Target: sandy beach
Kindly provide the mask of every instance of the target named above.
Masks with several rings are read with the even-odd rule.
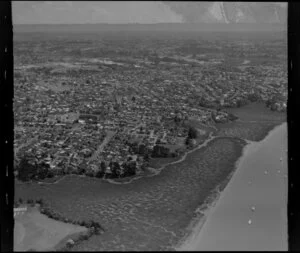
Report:
[[[237,166],[238,168],[226,188],[212,203],[206,210],[200,220],[191,222],[193,229],[191,233],[176,250],[198,251],[241,250],[287,250],[287,155],[286,151],[287,147],[287,131],[286,122],[270,132],[262,142],[252,142],[244,148],[243,156],[239,160]]]

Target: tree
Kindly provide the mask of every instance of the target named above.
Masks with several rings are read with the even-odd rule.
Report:
[[[138,154],[143,155],[147,152],[146,146],[144,144],[140,144],[142,145],[139,145],[138,150]]]
[[[96,234],[100,234],[101,230],[103,230],[102,226],[98,223],[96,221],[94,228],[95,226],[95,232]]]
[[[104,174],[103,172],[102,174],[100,170],[98,170],[95,175],[96,178],[103,178]]]
[[[18,173],[18,179],[22,181],[27,181],[34,178],[34,177],[37,173],[38,169],[36,165],[31,164],[26,156],[23,156],[21,160],[17,169]]]
[[[196,140],[195,139],[187,138],[186,141],[186,145],[190,147],[192,147],[196,144]]]
[[[170,153],[170,150],[167,148],[159,145],[155,145],[153,149],[152,154],[151,156],[154,157],[165,157],[163,158],[169,157]]]
[[[176,156],[177,158],[178,154],[177,152],[173,152],[172,154],[171,152],[171,157],[175,158]]]
[[[191,140],[188,136],[185,141],[185,145],[187,145],[187,147],[190,143],[190,139]]]
[[[138,143],[136,142],[133,143],[129,145],[130,147],[130,151],[135,154],[136,153],[140,152],[139,151]]]
[[[94,174],[92,170],[89,170],[86,174],[86,176],[93,177],[94,177]]]
[[[38,199],[36,201],[37,204],[43,205],[44,203],[42,198]]]
[[[49,164],[47,164],[43,162],[42,163],[38,165],[37,175],[39,179],[43,179],[42,180],[46,178],[47,177],[51,177],[51,172],[49,171],[50,167]],[[53,176],[53,173],[52,174]]]
[[[106,170],[106,165],[104,161],[101,161],[100,165],[100,169],[104,174]]]
[[[105,162],[102,161],[100,164],[99,169],[97,172],[95,176],[98,178],[103,178],[105,174],[106,168]]]
[[[82,164],[79,164],[78,169],[78,174],[81,175],[85,174],[86,170],[86,165],[84,163],[80,163]]]
[[[228,119],[231,121],[237,120],[239,118],[237,116],[231,113],[228,113]]]
[[[248,99],[252,102],[255,102],[259,100],[259,95],[256,93],[251,93],[248,95]]]
[[[93,220],[89,220],[86,225],[86,227],[91,228],[93,226],[94,222]]]
[[[118,162],[113,162],[112,165],[111,169],[112,173],[112,176],[115,177],[119,177],[121,173],[121,168]]]
[[[156,144],[161,144],[161,139],[157,139]]]
[[[27,204],[33,204],[34,203],[33,199],[28,199],[27,202]]]
[[[143,158],[145,162],[149,162],[150,157],[148,153],[145,153]]]
[[[96,235],[99,235],[101,232],[101,228],[100,224],[96,223],[94,225],[94,230]]]
[[[125,177],[132,176],[136,174],[136,162],[134,161],[129,161],[131,162],[127,162],[122,165],[124,170],[124,172],[123,176]]]
[[[54,172],[52,170],[48,170],[47,178],[48,177],[49,178],[53,178],[54,176]]]
[[[192,139],[196,139],[198,135],[198,133],[197,129],[193,128],[195,127],[190,127],[188,131],[188,138]]]

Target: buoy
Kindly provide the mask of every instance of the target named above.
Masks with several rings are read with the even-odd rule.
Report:
[[[280,170],[278,170],[278,173],[280,173]]]
[[[268,174],[267,170],[266,172],[265,170],[264,174]]]
[[[282,157],[281,156],[280,161],[282,161]]]
[[[251,218],[248,222],[249,225],[252,223]]]

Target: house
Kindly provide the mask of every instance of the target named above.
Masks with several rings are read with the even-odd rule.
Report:
[[[14,208],[14,217],[18,215],[22,215],[23,214],[27,211],[27,207],[17,207],[19,208]]]

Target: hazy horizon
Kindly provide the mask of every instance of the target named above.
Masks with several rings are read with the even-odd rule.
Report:
[[[221,2],[180,2],[146,1],[142,2],[134,1],[116,1],[112,2],[108,1],[97,1],[93,2],[87,1],[59,1],[55,2],[47,1],[25,1],[23,2],[12,2],[13,16],[13,20],[14,24],[26,24],[30,25],[41,24],[119,24],[148,24],[171,23],[265,23],[280,23],[285,22],[286,17],[286,3],[265,3]],[[264,16],[264,19],[259,18]]]

